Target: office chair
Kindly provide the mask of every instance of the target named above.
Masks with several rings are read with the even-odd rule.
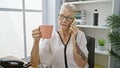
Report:
[[[95,56],[94,58],[95,52],[95,38],[88,36],[86,36],[87,42],[87,48],[89,53],[88,56],[88,60],[89,68],[94,68],[94,60]]]

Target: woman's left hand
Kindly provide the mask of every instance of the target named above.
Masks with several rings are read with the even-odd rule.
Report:
[[[77,35],[78,31],[78,30],[77,26],[75,24],[71,24],[70,27],[71,32],[72,30],[72,35],[71,36],[74,41]]]

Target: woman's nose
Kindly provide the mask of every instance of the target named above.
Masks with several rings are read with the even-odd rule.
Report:
[[[63,21],[66,21],[66,18],[63,18]]]

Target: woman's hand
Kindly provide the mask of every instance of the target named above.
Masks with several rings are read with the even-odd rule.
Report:
[[[32,36],[34,40],[33,47],[31,53],[31,62],[32,68],[39,68],[37,67],[40,63],[40,61],[39,54],[40,56],[39,51],[39,44],[40,42],[39,41],[42,36],[41,34],[40,27],[37,27],[39,28],[34,28],[36,29],[32,30]]]
[[[75,40],[78,32],[78,28],[74,25],[76,24],[71,24],[70,27],[71,32],[72,30],[72,35],[71,36],[73,40]]]
[[[40,39],[41,37],[42,39],[41,30],[40,32],[40,27],[38,27],[39,28],[35,28],[33,31],[32,29],[32,36],[35,41],[39,41]]]

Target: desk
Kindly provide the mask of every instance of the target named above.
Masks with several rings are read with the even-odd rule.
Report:
[[[9,56],[1,58],[3,60],[18,60],[24,62],[26,65],[27,63],[27,62],[16,57],[12,56]],[[31,67],[30,67],[28,68],[33,68]]]

